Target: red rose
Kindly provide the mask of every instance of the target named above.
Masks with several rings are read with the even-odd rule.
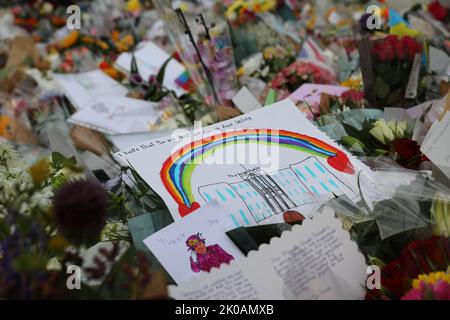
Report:
[[[420,145],[419,147],[417,143],[418,142],[407,139],[398,139],[393,142],[394,149],[400,157],[402,159],[407,161],[411,159],[415,156],[420,154]]]
[[[381,275],[381,285],[390,293],[397,297],[403,296],[403,293],[410,289],[410,285],[409,285],[400,259],[397,259],[383,267]]]
[[[395,47],[393,43],[390,42],[392,41],[388,41],[384,40],[386,41],[381,41],[374,46],[374,51],[379,60],[383,62],[392,62],[395,58]]]
[[[375,299],[400,298],[406,294],[411,288],[411,281],[416,278],[421,274],[426,274],[435,271],[446,271],[450,255],[450,238],[434,236],[428,239],[415,241],[402,250],[400,257],[392,261],[381,269],[381,280],[382,290],[371,290],[367,292],[366,299]]]
[[[422,43],[409,36],[405,36],[402,40],[406,49],[407,56],[409,60],[413,60],[414,59],[416,54],[418,54],[422,53],[423,47]]]
[[[406,37],[403,37],[403,38],[395,43],[396,54],[398,59],[403,60],[406,58],[408,49]]]
[[[448,9],[440,4],[439,0],[436,0],[431,3],[428,8],[429,11],[434,17],[435,18],[440,21],[444,21],[446,18],[448,13],[447,11]]]

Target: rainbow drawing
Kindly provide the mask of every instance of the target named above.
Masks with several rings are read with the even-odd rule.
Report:
[[[202,159],[211,155],[217,150],[232,145],[240,143],[246,144],[253,143],[273,144],[311,154],[319,157],[326,158],[329,165],[336,170],[350,174],[354,174],[354,169],[346,154],[338,149],[318,139],[305,135],[283,130],[261,129],[248,129],[221,133],[195,141],[174,152],[164,163],[160,172],[161,179],[165,187],[178,205],[178,209],[181,217],[185,216],[201,206],[195,200],[190,181],[193,173],[196,167]]]

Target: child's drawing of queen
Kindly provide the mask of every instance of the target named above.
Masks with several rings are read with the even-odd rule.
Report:
[[[200,232],[195,235],[191,235],[186,241],[186,244],[191,254],[190,258],[190,262],[192,271],[197,273],[201,271],[208,272],[214,267],[219,268],[221,264],[226,263],[230,263],[230,261],[234,260],[234,257],[221,248],[218,244],[206,246],[205,241]]]

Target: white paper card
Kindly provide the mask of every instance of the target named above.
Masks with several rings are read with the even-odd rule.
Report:
[[[157,120],[162,113],[162,111],[157,110],[158,104],[142,100],[123,97],[102,97],[80,110],[68,119],[68,122],[91,128],[109,134],[118,134],[139,133],[149,131],[151,127]]]
[[[448,148],[450,137],[450,114],[448,111],[440,123],[437,119],[433,125],[426,137],[421,147],[421,150],[433,163],[436,166],[450,179],[450,149]]]
[[[170,136],[138,144],[116,153],[117,157],[129,162],[139,174],[164,200],[175,220],[180,219],[210,201],[216,200],[234,220],[236,227],[262,224],[283,221],[283,212],[294,210],[306,216],[314,214],[318,199],[325,194],[334,195],[346,194],[351,199],[358,199],[357,176],[360,171],[370,176],[371,171],[361,162],[340,148],[340,146],[307,120],[306,116],[289,99],[201,130],[187,131],[179,130]]]
[[[167,53],[152,42],[144,42],[140,44],[139,49],[135,51],[135,56],[139,72],[144,81],[147,81],[151,75],[156,75],[162,66],[170,56]],[[172,59],[166,67],[163,85],[170,90],[174,90],[178,94],[183,94],[184,90],[177,85],[175,81],[185,70],[184,66],[174,59]],[[118,68],[128,73],[131,71],[132,53],[122,53],[118,58],[115,63]]]
[[[342,229],[341,222],[333,217],[334,213],[328,211],[318,215],[311,220],[306,220],[302,226],[297,225],[290,231],[285,231],[280,238],[271,239],[270,245],[262,245],[257,252],[251,251],[248,257],[224,266],[217,270],[176,286],[169,286],[169,295],[175,299],[184,300],[258,300],[307,299],[316,300],[339,299],[363,299],[365,291],[366,267],[365,260],[355,244],[351,241],[348,233]]]
[[[123,97],[127,95],[128,91],[125,87],[120,84],[100,70],[95,70],[89,72],[74,74],[55,74],[54,77],[63,90],[66,96],[75,108],[79,110],[92,103],[97,99],[101,97]]]
[[[447,53],[442,50],[436,48],[432,46],[431,45],[429,49],[430,71],[434,72],[438,75],[444,75],[448,76],[449,74],[447,72],[448,68],[450,64],[450,58],[447,54]]]
[[[234,260],[244,257],[242,253],[232,241],[228,237],[225,232],[229,230],[232,225],[232,221],[218,204],[217,202],[212,202],[186,218],[175,222],[148,237],[144,241],[145,244],[156,257],[176,282],[179,283],[208,272],[213,268],[218,268],[223,264],[227,264]]]
[[[246,88],[248,87],[242,87],[232,100],[233,102],[240,111],[245,114],[246,113],[253,111],[262,107],[258,100],[254,97],[254,95]]]
[[[403,121],[408,119],[408,114],[406,110],[402,108],[385,108],[383,114],[383,119],[386,121]]]

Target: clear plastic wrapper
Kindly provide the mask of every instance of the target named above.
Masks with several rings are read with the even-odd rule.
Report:
[[[450,212],[450,191],[443,186],[433,181],[423,173],[400,169],[395,166],[389,166],[387,161],[376,160],[381,166],[371,181],[360,181],[362,200],[356,203],[346,197],[338,197],[329,201],[323,205],[319,212],[324,212],[327,208],[331,208],[342,222],[344,229],[348,230],[353,241],[357,243],[360,251],[365,255],[367,263],[381,265],[397,258],[399,253],[410,243],[414,241],[428,239],[433,236],[449,236],[450,224],[448,212]]]

